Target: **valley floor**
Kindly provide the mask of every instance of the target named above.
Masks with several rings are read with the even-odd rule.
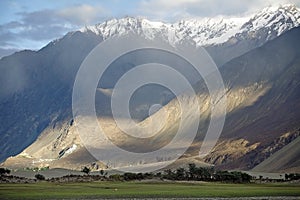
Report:
[[[160,198],[168,198],[183,199],[187,198],[200,199],[218,199],[222,198],[243,199],[300,199],[300,184],[282,183],[254,184],[234,184],[212,183],[201,182],[199,183],[189,183],[187,182],[183,183],[175,182],[177,183],[149,182],[117,182],[103,181],[101,182],[75,183],[59,183],[41,182],[26,184],[0,184],[0,199],[83,199],[100,199],[107,198],[111,199],[134,198],[151,198],[155,199]]]

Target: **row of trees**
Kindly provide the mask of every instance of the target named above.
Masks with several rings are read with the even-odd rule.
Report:
[[[120,181],[124,181],[141,180],[157,178],[162,179],[181,181],[183,180],[190,181],[215,181],[235,183],[248,183],[253,178],[249,174],[237,171],[230,172],[228,171],[216,171],[212,168],[208,168],[198,167],[193,164],[189,164],[188,169],[183,168],[179,168],[173,171],[169,169],[162,172],[154,173],[131,173],[117,174],[113,174],[107,177],[107,173],[102,170],[100,171],[100,175],[107,180]],[[294,173],[289,174],[285,174],[285,180],[300,180],[300,174]],[[85,166],[81,171],[88,176],[91,170]],[[35,178],[39,180],[45,180],[44,176],[40,174],[35,174]],[[1,173],[1,168],[0,171]]]
[[[127,181],[134,180],[139,180],[157,178],[171,180],[176,180],[199,181],[219,181],[224,182],[243,183],[250,182],[252,177],[246,173],[240,172],[234,171],[236,172],[222,171],[215,171],[214,168],[210,168],[198,167],[194,164],[189,164],[188,169],[183,168],[179,168],[175,170],[168,169],[163,172],[153,173],[125,173],[121,175],[119,174],[110,175],[108,179],[121,181],[123,180]]]
[[[300,180],[300,174],[296,173],[292,173],[288,174],[285,174],[285,180]]]
[[[156,178],[163,179],[171,180],[202,181],[215,181],[226,182],[241,183],[245,183],[249,182],[253,178],[249,174],[237,171],[231,171],[233,172],[225,171],[217,171],[213,168],[198,167],[194,164],[189,164],[187,168],[180,168],[173,170],[168,169],[162,172],[152,173],[133,173],[115,174],[108,176],[104,170],[100,170],[100,175],[106,180],[127,181],[136,180],[151,179]],[[290,174],[285,174],[285,180],[289,181],[290,180],[300,180],[300,174],[296,173],[292,173]],[[11,170],[4,168],[0,168],[0,175],[6,175],[10,174]],[[89,176],[91,169],[85,166],[81,171]],[[45,180],[44,176],[40,174],[36,174],[35,177],[38,180]]]
[[[163,174],[162,178],[173,180],[183,180],[204,181],[213,181],[230,182],[239,183],[250,182],[251,178],[252,178],[249,174],[241,172],[235,171],[231,172],[227,171],[215,171],[212,167],[210,168],[198,167],[194,164],[189,164],[188,169],[183,168],[179,168],[174,171],[170,170],[166,170]]]

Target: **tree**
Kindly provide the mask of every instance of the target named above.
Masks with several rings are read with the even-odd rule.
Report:
[[[10,174],[11,170],[10,170],[6,168],[0,168],[0,175],[6,174]]]
[[[143,179],[143,174],[141,173],[138,174],[127,172],[123,174],[123,176],[124,180],[128,181],[132,180]]]
[[[35,177],[37,180],[45,180],[45,177],[44,176],[40,174],[36,174]]]
[[[155,174],[155,177],[160,178],[162,178],[162,174],[163,173],[159,172]]]
[[[109,176],[109,179],[115,181],[122,181],[123,179],[120,174],[113,174]]]
[[[104,174],[104,170],[102,168],[100,171],[100,175],[103,176]]]
[[[90,175],[89,174],[91,170],[91,169],[85,166],[81,171],[82,172],[86,174],[86,175]]]
[[[249,183],[251,181],[252,177],[252,176],[246,173],[241,173],[242,181],[243,182]]]
[[[215,175],[215,178],[217,181],[239,183],[248,183],[253,178],[249,174],[236,171],[232,172],[224,171],[217,171]]]
[[[176,170],[175,177],[176,180],[184,180],[185,178],[185,169],[181,167],[182,168],[179,168]]]
[[[285,174],[285,180],[287,181],[289,179],[289,175],[287,174]]]
[[[146,173],[142,176],[144,176],[144,179],[152,179],[154,176],[154,174],[150,172],[151,173]]]
[[[189,169],[188,173],[189,175],[189,179],[194,180],[195,179],[196,169],[196,165],[194,163],[190,163],[189,165]]]
[[[174,180],[175,175],[171,169],[167,169],[165,170],[164,171],[163,178],[171,180]]]
[[[286,180],[299,180],[300,178],[300,174],[296,173],[289,173],[291,174],[286,174],[285,177]]]

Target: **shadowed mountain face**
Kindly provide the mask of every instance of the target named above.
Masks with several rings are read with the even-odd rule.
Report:
[[[300,52],[299,48],[300,42],[300,29],[296,28],[263,46],[229,62],[224,65],[221,70],[226,86],[232,90],[236,88],[244,88],[243,94],[250,100],[253,96],[245,89],[251,85],[268,89],[254,102],[246,107],[234,110],[227,115],[226,121],[220,141],[222,145],[217,146],[213,152],[206,157],[206,161],[216,164],[225,168],[235,168],[248,169],[253,167],[294,139],[299,135],[300,119],[300,89],[300,81],[299,77],[300,73]],[[243,155],[236,155],[232,152],[228,152],[224,151],[224,145],[229,145],[230,143],[239,145],[240,147],[236,146],[236,149],[244,149]]]
[[[221,72],[228,88],[232,88],[239,87],[244,88],[248,85],[260,83],[265,86],[270,86],[269,90],[262,96],[251,106],[237,111],[229,115],[227,119],[230,127],[237,127],[230,131],[225,129],[224,137],[231,137],[239,132],[250,132],[243,136],[252,141],[263,141],[268,138],[274,137],[276,132],[284,132],[286,127],[294,127],[299,125],[299,103],[300,93],[299,89],[300,83],[299,75],[300,71],[300,50],[298,47],[300,43],[300,28],[296,28],[291,31],[276,39],[269,43],[227,63],[221,68]],[[270,130],[264,134],[257,134],[257,129],[263,132]],[[246,128],[237,131],[239,124]],[[245,118],[249,124],[241,123]],[[235,80],[231,77],[237,77]]]
[[[0,111],[1,109],[0,118],[1,123],[0,130],[1,137],[0,144],[1,148],[0,161],[11,155],[15,155],[34,141],[43,130],[51,124],[55,125],[56,121],[60,121],[67,117],[71,118],[71,98],[73,82],[77,71],[81,63],[87,54],[102,40],[101,37],[96,37],[92,34],[85,34],[78,32],[68,34],[62,39],[53,42],[37,52],[29,51],[22,51],[1,59],[0,62]]]
[[[268,29],[261,29],[256,34],[252,35],[244,31],[222,44],[208,46],[206,47],[219,64],[230,60],[220,68],[227,92],[227,116],[225,126],[218,144],[211,153],[203,160],[227,169],[235,168],[248,169],[254,167],[297,137],[300,124],[299,102],[300,70],[300,28],[295,28],[276,38],[278,33],[269,37],[267,32],[273,30],[270,26]],[[85,149],[79,139],[72,122],[71,103],[72,88],[76,74],[81,63],[90,51],[103,40],[103,36],[88,30],[70,33],[61,39],[51,43],[39,51],[25,51],[0,59],[0,119],[1,123],[0,130],[1,137],[0,144],[0,160],[19,153],[32,143],[22,154],[6,163],[34,164],[44,166],[50,163],[55,167],[62,167],[73,168],[83,157],[87,158],[82,164],[95,162]],[[137,91],[135,100],[130,103],[133,118],[146,124],[150,105],[158,103],[163,105],[169,113],[168,127],[149,145],[155,144],[159,147],[167,143],[176,131],[180,115],[172,113],[174,108],[178,108],[173,94],[164,88],[155,86],[146,88],[146,91]],[[96,108],[99,116],[107,124],[106,128],[112,132],[111,137],[120,142],[122,138],[118,137],[118,131],[110,120],[110,99],[112,82],[125,72],[133,67],[134,61],[129,60],[121,61],[113,65],[103,85],[99,85],[96,95]],[[209,97],[204,83],[200,81],[195,86],[203,106],[201,115],[202,119],[195,144],[186,154],[197,155],[207,124],[210,114]],[[134,148],[146,148],[147,142]],[[161,118],[160,110],[153,117]],[[128,143],[128,149],[134,145],[132,141]],[[154,94],[161,97],[152,99]],[[97,98],[105,99],[98,103]],[[31,161],[38,159],[39,163]],[[36,140],[41,133],[40,139]],[[255,49],[247,53],[251,49]]]

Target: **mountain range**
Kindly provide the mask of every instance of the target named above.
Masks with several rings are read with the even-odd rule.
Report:
[[[249,16],[230,18],[218,17],[214,18],[182,20],[173,24],[160,22],[153,22],[146,19],[130,17],[109,20],[100,24],[89,26],[67,34],[62,38],[53,41],[38,51],[25,50],[0,59],[0,119],[1,123],[0,160],[5,161],[2,165],[13,168],[40,167],[79,169],[86,164],[97,169],[106,166],[92,157],[81,142],[72,117],[72,89],[76,74],[83,60],[96,45],[109,38],[127,34],[130,30],[151,38],[158,34],[173,45],[187,38],[192,39],[197,46],[202,46],[207,50],[218,66],[224,81],[227,99],[227,113],[225,125],[218,143],[209,155],[200,160],[197,156],[210,115],[209,97],[202,81],[194,83],[198,96],[207,107],[203,108],[197,136],[193,144],[181,159],[218,167],[224,169],[260,169],[266,171],[275,160],[271,158],[293,143],[300,133],[299,93],[300,53],[299,47],[300,41],[300,10],[291,4],[277,7],[270,7]],[[99,116],[105,125],[105,128],[111,132],[110,138],[122,146],[122,141],[126,139],[125,148],[147,149],[147,140],[137,145],[134,140],[119,137],[120,130],[116,128],[107,111],[110,99],[109,90],[101,89],[96,95],[106,98],[106,102],[97,105]],[[178,106],[177,99],[170,95],[161,100],[169,118],[167,126],[155,139],[155,146],[158,148],[168,142],[175,132],[180,115],[172,113]],[[150,117],[144,114],[153,102],[150,95],[143,94],[144,98],[140,99],[133,103],[134,116],[141,123],[146,123],[149,118],[160,118],[162,114],[160,110]],[[300,171],[299,150],[293,150],[287,158],[270,171]],[[118,63],[108,75],[107,80],[115,79],[127,70],[123,63]],[[162,95],[165,91],[160,88],[150,90]],[[126,60],[125,64],[134,65],[134,61]],[[158,158],[158,162],[167,160],[165,158]],[[193,97],[188,97],[193,105]],[[294,149],[300,146],[293,145]],[[110,85],[109,80],[106,86]]]

